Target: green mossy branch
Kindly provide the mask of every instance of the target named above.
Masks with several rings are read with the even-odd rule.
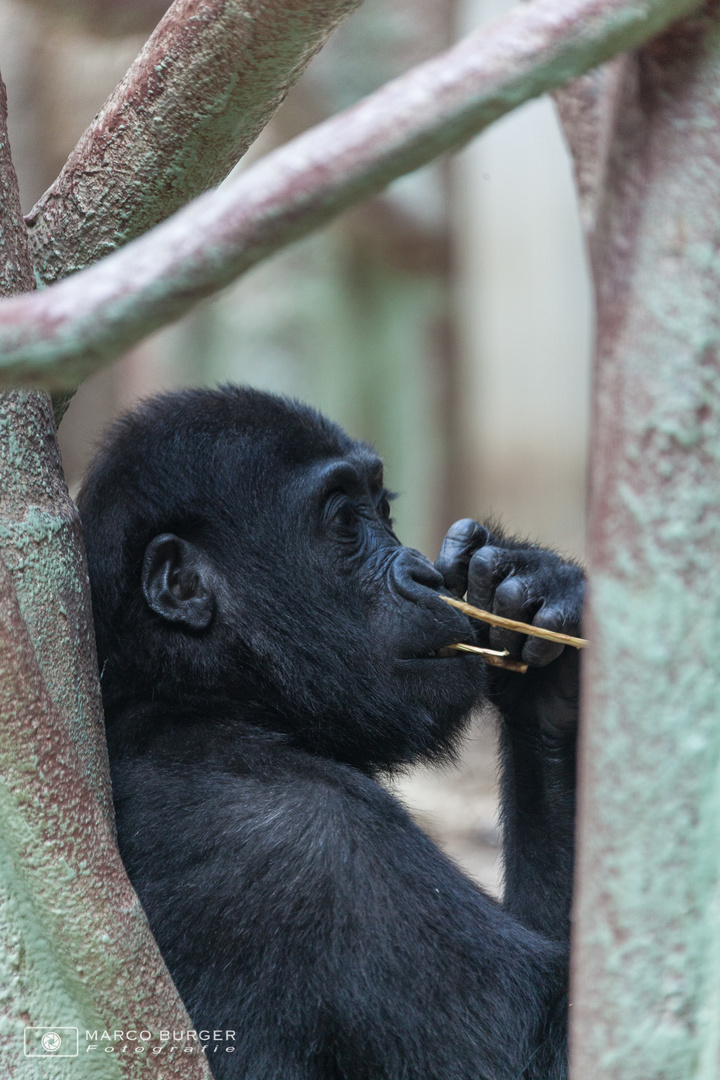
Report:
[[[151,1080],[210,1080],[206,1062],[201,1054],[158,1057],[83,1052],[85,1030],[148,1029],[156,1035],[162,1029],[186,1030],[192,1026],[166,970],[117,851],[113,827],[99,801],[63,715],[48,692],[15,590],[14,576],[0,560],[0,815],[0,1036],[0,1074],[9,1080],[38,1080],[38,1059],[23,1056],[23,1031],[26,1025],[78,1027],[82,1036],[80,1057],[52,1060],[53,1080],[119,1080],[123,1077]]]

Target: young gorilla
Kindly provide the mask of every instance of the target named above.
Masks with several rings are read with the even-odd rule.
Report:
[[[208,1055],[216,1078],[238,1080],[557,1080],[566,1076],[565,1015],[574,800],[577,657],[575,651],[472,623],[439,598],[452,593],[503,614],[574,633],[579,629],[583,592],[582,571],[550,552],[505,539],[466,519],[451,527],[436,566],[396,540],[380,463],[373,451],[306,407],[249,389],[186,391],[155,399],[117,424],[91,469],[79,499],[90,569],[120,849],[165,959],[197,1029],[234,1030],[236,1052]],[[487,896],[435,847],[375,777],[423,758],[447,760],[474,704],[490,697],[501,713],[506,898],[501,904]],[[457,641],[505,646],[532,665],[525,676],[487,667],[480,658],[446,649]]]

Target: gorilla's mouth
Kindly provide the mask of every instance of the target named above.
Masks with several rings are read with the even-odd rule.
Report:
[[[497,650],[470,645],[462,642],[458,642],[426,655],[428,659],[449,659],[471,655],[480,656],[487,662],[492,662],[505,661],[509,654],[507,649]]]

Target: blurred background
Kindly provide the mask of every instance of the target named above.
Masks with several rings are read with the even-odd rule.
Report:
[[[306,400],[376,447],[386,461],[388,486],[401,494],[393,509],[400,539],[434,557],[447,526],[459,516],[500,518],[509,529],[582,559],[583,548],[592,302],[569,159],[551,103],[545,99],[530,103],[498,123],[460,154],[406,177],[324,230],[271,259],[173,326],[156,334],[81,387],[60,427],[60,440],[68,483],[74,493],[100,434],[110,420],[148,394],[185,385],[243,382]],[[56,176],[74,144],[125,71],[168,4],[165,0],[0,0],[0,68],[8,88],[10,137],[26,213]],[[366,0],[312,64],[239,168],[452,43],[454,39],[508,10],[507,0]],[[427,830],[484,885],[498,889],[494,722],[486,715],[472,727],[460,766],[444,772],[417,769],[393,784]]]

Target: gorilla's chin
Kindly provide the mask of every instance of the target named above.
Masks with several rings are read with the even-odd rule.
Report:
[[[480,657],[455,652],[448,657],[439,656],[396,660],[394,665],[395,675],[401,686],[404,701],[414,700],[431,709],[444,702],[450,710],[454,708],[463,714],[485,695],[487,684],[487,668]]]

